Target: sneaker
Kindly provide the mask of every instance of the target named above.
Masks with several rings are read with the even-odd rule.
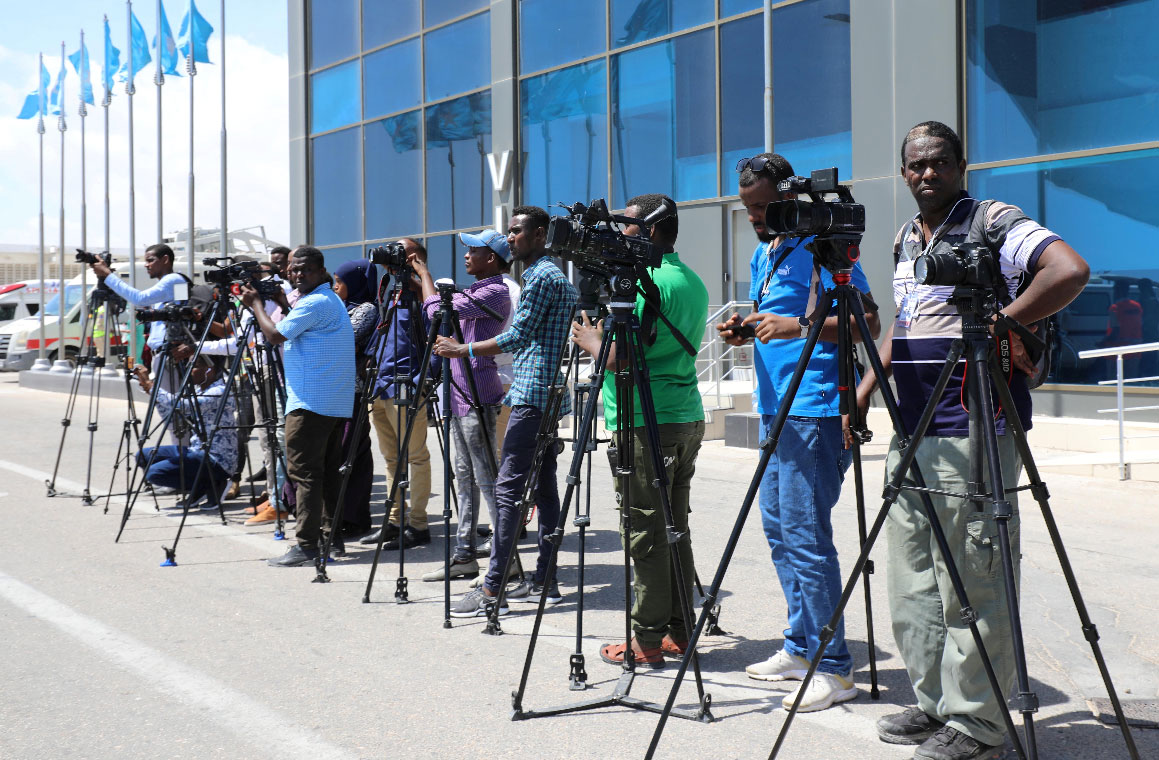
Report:
[[[633,658],[636,665],[652,669],[661,669],[666,667],[661,647],[642,648],[637,639],[633,638],[632,643]],[[601,647],[600,652],[601,659],[605,662],[615,665],[623,665],[624,655],[627,647],[623,642],[616,644],[606,644]]]
[[[1005,749],[1003,745],[991,746],[982,744],[971,737],[948,726],[943,726],[932,736],[919,746],[914,755],[915,760],[998,760],[1005,755]]]
[[[449,578],[453,579],[475,575],[479,574],[479,564],[474,558],[466,560],[453,559],[450,566]],[[443,581],[446,576],[444,566],[439,566],[438,568],[422,575],[421,579],[426,582]]]
[[[521,574],[517,566],[513,565],[508,574],[508,589],[507,593],[508,599],[513,590],[518,587],[522,580]],[[479,588],[484,583],[485,573],[479,573],[481,574],[471,581],[469,585],[470,588]]]
[[[797,712],[812,712],[826,709],[835,704],[852,700],[858,695],[859,691],[850,678],[852,674],[848,677],[835,674],[816,672],[806,687],[804,695]],[[790,711],[801,687],[782,698],[782,708]]]
[[[688,639],[678,640],[674,639],[670,634],[666,634],[662,640],[661,645],[662,653],[666,656],[673,657],[678,659],[682,659],[687,649]]]
[[[245,521],[245,525],[251,526],[272,523],[277,520],[279,513],[274,506],[268,503],[260,508],[257,514]],[[284,521],[288,516],[288,512],[280,512],[280,516]]]
[[[305,548],[300,545],[295,544],[282,556],[268,560],[267,564],[276,567],[295,567],[313,564],[320,554],[316,548]]]
[[[915,706],[906,709],[904,712],[887,715],[879,719],[876,723],[876,728],[880,739],[884,742],[892,744],[909,745],[918,745],[933,736],[935,732],[943,726],[942,722],[924,712],[921,708]]]
[[[544,592],[544,584],[528,580],[524,580],[514,589],[508,592],[508,598],[523,602],[538,603]],[[552,582],[546,592],[546,605],[554,605],[562,601],[557,582]]]
[[[451,605],[450,612],[451,616],[461,618],[483,616],[487,616],[492,606],[496,603],[496,599],[486,594],[482,587],[469,592]],[[507,606],[499,607],[499,615],[506,615],[509,611]]]
[[[745,670],[748,677],[758,680],[768,681],[799,680],[803,679],[809,667],[809,662],[801,657],[792,655],[782,649],[773,656],[764,661],[747,666]]]

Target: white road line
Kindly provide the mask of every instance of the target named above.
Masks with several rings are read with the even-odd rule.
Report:
[[[14,606],[68,634],[106,659],[133,673],[158,691],[204,711],[213,720],[227,730],[273,756],[317,760],[321,758],[344,760],[355,756],[294,724],[266,706],[195,669],[174,660],[129,636],[75,610],[0,571],[0,595]]]

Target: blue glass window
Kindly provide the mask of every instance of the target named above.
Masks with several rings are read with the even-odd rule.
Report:
[[[428,27],[442,23],[448,20],[488,6],[488,0],[424,0],[424,24]]]
[[[714,13],[714,0],[612,0],[612,41],[614,47],[632,44],[712,21]]]
[[[723,18],[745,12],[758,9],[762,7],[762,0],[720,0],[720,17]]]
[[[723,152],[721,186],[723,195],[732,195],[738,192],[738,175],[734,168],[739,159],[763,152],[764,132],[763,89],[764,89],[762,16],[755,16],[722,25],[720,33],[721,136]]]
[[[414,0],[362,0],[362,49],[371,49],[419,31],[419,3]]]
[[[842,179],[851,177],[852,151],[851,126],[850,33],[849,0],[813,0],[776,9],[773,13],[774,90],[774,144],[776,151],[789,160],[797,174],[807,175],[814,169],[836,166]],[[801,40],[808,40],[808,46],[802,47]]]
[[[434,231],[467,228],[490,224],[493,218],[491,177],[486,158],[491,149],[491,96],[489,90],[442,103],[425,110],[427,228]]]
[[[418,110],[365,125],[364,132],[366,203],[366,238],[371,239],[396,238],[421,232],[423,228],[422,205],[422,158],[420,140],[420,114]]]
[[[1135,187],[1159,187],[1159,149],[968,171],[969,192],[977,198],[995,198],[1020,206],[1026,214],[1056,233],[1089,262],[1092,277],[1082,294],[1060,314],[1059,368],[1051,378],[1057,382],[1094,382],[1112,377],[1113,365],[1108,359],[1079,360],[1077,351],[1159,340],[1159,307],[1152,283],[1159,281],[1159,263],[1153,254],[1154,242],[1159,236],[1159,208],[1146,193],[1122,192],[1122,178],[1127,176]],[[1126,360],[1126,377],[1159,375],[1159,353],[1133,355]],[[1133,307],[1135,320],[1119,319],[1125,305]],[[1126,300],[1135,301],[1112,310],[1112,306]]]
[[[1050,3],[1031,0],[972,0],[967,7],[967,105],[969,160],[982,162],[1148,141],[1159,138],[1159,46],[1154,45],[1154,31],[1159,25],[1159,2],[1107,2],[1098,4],[1065,0]]]
[[[310,76],[311,110],[311,132],[316,133],[335,129],[360,120],[359,83],[359,61],[353,60]]]
[[[362,240],[362,188],[361,129],[353,128],[312,139],[311,144],[313,244],[318,246]]]
[[[422,101],[419,70],[420,44],[417,38],[384,49],[364,57],[364,118],[369,119],[420,105]]]
[[[520,0],[520,71],[529,72],[548,68],[603,52],[606,48],[605,0],[572,0],[563,4],[556,0]]]
[[[359,50],[359,15],[358,0],[310,0],[309,27],[310,59],[310,68],[314,69],[357,54]]]
[[[462,259],[465,249],[456,235],[442,235],[428,238],[425,242],[428,254],[428,267],[435,279],[446,277],[453,278],[460,287],[469,286],[475,279],[465,274]],[[461,273],[462,281],[456,272]]]
[[[440,29],[425,35],[425,54],[424,65],[426,80],[426,100],[437,100],[458,93],[486,86],[491,83],[490,62],[491,53],[489,13],[484,13]]]
[[[520,89],[522,147],[524,151],[522,193],[526,202],[546,208],[557,202],[572,203],[578,200],[586,201],[607,195],[607,91],[605,62],[600,60],[524,80]],[[548,209],[561,214],[562,209]]]
[[[630,197],[645,193],[665,193],[679,201],[716,196],[717,186],[715,71],[715,47],[712,29],[699,32],[630,51],[614,57],[612,63],[612,83],[613,205],[621,209]]]
[[[340,264],[365,257],[362,246],[357,245],[323,249],[324,263],[327,270],[332,274]]]

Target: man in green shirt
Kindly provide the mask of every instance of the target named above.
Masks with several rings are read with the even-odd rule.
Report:
[[[646,320],[644,297],[637,295],[635,312],[644,324],[644,353],[659,429],[659,442],[667,477],[674,527],[683,536],[677,544],[685,588],[678,588],[667,541],[665,521],[657,490],[652,485],[656,478],[646,444],[646,436],[638,391],[634,391],[634,416],[631,424],[635,470],[629,482],[630,504],[624,505],[620,479],[616,479],[617,501],[629,511],[627,536],[621,526],[621,537],[627,544],[634,563],[633,652],[636,664],[662,669],[665,655],[682,657],[688,638],[678,594],[683,593],[691,605],[691,590],[694,568],[688,523],[690,485],[704,432],[704,413],[697,383],[695,357],[688,354],[663,320]],[[661,312],[691,345],[698,346],[708,314],[708,291],[700,278],[674,251],[679,225],[675,213],[650,228],[651,240],[665,252],[661,266],[649,271],[659,294],[656,301]],[[631,198],[625,213],[632,218],[644,218],[666,202],[674,210],[677,205],[664,195],[652,194]],[[586,320],[572,328],[572,341],[595,357],[602,341],[602,327],[589,325]],[[614,372],[607,371],[602,391],[606,428],[615,430],[618,419]],[[626,647],[622,642],[601,647],[601,657],[611,664],[622,664]],[[608,361],[610,367],[617,366],[614,345]],[[637,226],[624,229],[630,235],[642,234]]]

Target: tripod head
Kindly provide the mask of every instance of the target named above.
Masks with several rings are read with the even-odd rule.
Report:
[[[455,282],[447,277],[434,281],[440,297],[441,307],[448,310],[453,308],[452,303],[453,295],[457,293],[462,295],[470,300],[492,319],[502,322],[504,318],[483,302],[472,295],[458,288]]]
[[[957,285],[949,301],[963,318],[963,338],[989,338],[989,327],[994,325],[994,336],[1001,340],[1011,331],[1017,334],[1032,355],[1040,354],[1046,347],[1043,340],[1021,323],[1002,313],[1000,309],[1005,305],[997,292],[992,287],[975,284]]]

